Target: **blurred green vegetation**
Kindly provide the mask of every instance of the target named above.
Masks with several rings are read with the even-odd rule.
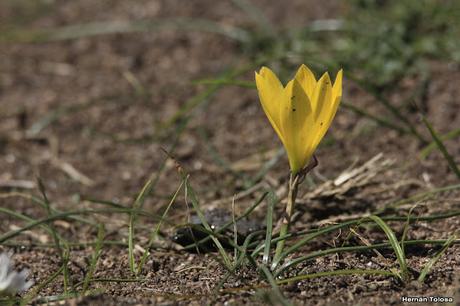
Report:
[[[299,29],[284,29],[268,34],[260,29],[252,32],[251,44],[243,46],[243,51],[257,57],[264,56],[268,58],[284,54],[293,62],[305,62],[320,68],[342,67],[349,73],[356,74],[380,90],[393,85],[405,76],[426,71],[424,60],[434,59],[460,62],[460,46],[457,41],[460,34],[460,1],[413,0],[352,0],[344,3],[344,19],[319,20]]]
[[[359,115],[374,120],[377,124],[392,128],[399,132],[411,134],[426,145],[429,141],[420,130],[424,128],[419,123],[416,116],[426,110],[426,95],[431,78],[430,61],[442,61],[456,64],[460,63],[460,45],[457,40],[460,35],[460,1],[413,0],[353,0],[342,3],[344,15],[337,19],[317,20],[300,28],[287,28],[269,32],[263,31],[261,24],[250,32],[250,39],[247,44],[242,44],[242,53],[247,55],[254,62],[261,61],[278,70],[283,79],[289,79],[299,63],[305,63],[318,72],[329,71],[335,72],[340,68],[344,69],[346,78],[353,80],[357,85],[372,95],[377,103],[381,104],[387,111],[379,115],[375,115],[353,103],[343,103],[345,107]],[[389,100],[392,94],[402,92],[401,79],[410,78],[417,82],[410,96],[396,101]]]
[[[12,14],[2,14],[2,18],[0,18],[0,27],[3,28],[2,32],[7,28],[11,28],[15,27],[26,26],[36,19],[44,16],[52,14],[55,10],[55,0],[32,0],[34,1],[26,0],[2,0],[0,4],[0,9],[8,8],[9,12],[12,12]]]
[[[260,9],[249,0],[231,0],[235,6],[245,12],[252,25],[244,28],[226,25],[210,20],[187,18],[170,18],[166,19],[99,22],[69,25],[58,28],[49,28],[35,29],[29,25],[34,18],[55,13],[58,3],[52,0],[27,1],[23,0],[5,0],[4,5],[15,14],[6,15],[0,23],[0,42],[36,42],[72,39],[88,36],[135,32],[156,31],[168,28],[173,28],[184,31],[204,31],[224,35],[236,41],[240,45],[241,55],[257,61],[278,62],[279,70],[292,71],[292,67],[304,62],[319,70],[342,67],[349,73],[355,74],[378,89],[385,89],[392,86],[405,76],[412,74],[424,73],[426,69],[423,61],[431,59],[446,60],[460,62],[460,45],[457,40],[460,35],[460,1],[452,0],[352,0],[341,3],[343,15],[335,19],[316,20],[299,28],[283,28],[270,22]]]
[[[335,45],[340,63],[347,70],[352,71],[361,70],[364,77],[376,86],[385,88],[392,85],[406,75],[424,71],[423,60],[434,59],[460,61],[460,49],[457,39],[459,35],[460,1],[407,0],[399,1],[365,0],[353,0],[346,18],[345,30],[347,34],[344,39],[336,40]]]

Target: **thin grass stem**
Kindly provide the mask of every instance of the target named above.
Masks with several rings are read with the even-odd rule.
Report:
[[[276,268],[282,258],[283,251],[285,243],[285,238],[288,233],[291,220],[294,210],[295,202],[297,195],[298,188],[299,182],[299,175],[295,174],[295,175],[291,174],[289,182],[289,188],[286,209],[285,214],[282,220],[279,237],[282,239],[277,242],[275,253],[271,267],[272,271]]]

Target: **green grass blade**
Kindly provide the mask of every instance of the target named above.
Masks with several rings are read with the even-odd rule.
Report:
[[[254,211],[263,201],[267,195],[269,193],[263,193],[254,203],[254,204],[249,207],[242,215],[238,216],[235,220],[237,222],[242,219],[246,217]],[[184,250],[188,250],[196,248],[197,246],[210,240],[212,238],[208,236],[200,240],[195,243],[188,245],[184,247]],[[215,230],[214,229],[214,234],[218,234],[225,230],[234,223],[232,222],[234,221],[229,221],[221,227]]]
[[[137,215],[135,210],[141,206],[151,189],[152,183],[152,178],[150,178],[143,187],[141,191],[138,195],[134,202],[132,208],[135,209],[131,212],[129,220],[129,228],[128,243],[129,263],[130,269],[132,273],[136,273],[137,270],[134,255],[134,241],[135,223],[137,219]]]
[[[189,182],[187,176],[185,179],[185,185],[186,197],[190,198],[194,209],[200,220],[205,229],[209,232],[214,233],[214,232],[211,228],[199,206],[199,203],[194,190],[191,186]],[[229,269],[231,269],[232,265],[227,253],[218,239],[213,235],[210,236],[217,248],[222,258],[225,265]]]
[[[366,117],[385,127],[390,128],[404,134],[412,133],[411,131],[396,124],[390,121],[383,117],[379,117],[368,112],[363,109],[356,106],[346,101],[342,101],[341,104],[343,107],[363,117]],[[247,88],[255,89],[256,87],[255,82],[242,80],[228,79],[203,79],[195,81],[196,84],[217,85],[229,85]]]
[[[270,36],[276,35],[276,30],[268,19],[260,9],[256,6],[249,0],[232,0],[232,2],[248,15],[253,21],[257,24],[260,31],[267,35],[272,35]]]
[[[71,292],[67,294],[57,294],[37,297],[32,305],[49,305],[64,304],[64,306],[67,301],[67,305],[69,300],[73,300],[78,299],[83,297],[77,292]],[[99,296],[104,293],[105,293],[104,289],[100,289],[92,290],[88,290],[84,298],[94,296]]]
[[[280,290],[276,281],[274,277],[267,267],[268,266],[262,265],[258,268],[262,271],[266,278],[272,288],[273,292],[277,298],[279,303],[284,306],[289,306],[293,304],[287,300],[283,295]]]
[[[369,93],[373,95],[377,102],[386,108],[396,119],[400,120],[400,122],[406,126],[408,131],[419,140],[423,143],[428,143],[424,138],[418,131],[408,118],[403,115],[398,108],[393,105],[390,101],[383,96],[382,92],[373,85],[366,80],[362,80],[350,73],[346,75],[352,80],[358,84],[361,88],[365,90]]]
[[[452,184],[454,185],[443,186],[445,187],[434,188],[430,190],[421,192],[409,197],[409,198],[404,199],[389,203],[384,205],[384,207],[376,212],[373,213],[376,214],[380,214],[389,209],[396,208],[399,206],[413,202],[416,202],[428,199],[439,193],[453,190],[460,189],[460,184]]]
[[[248,253],[248,247],[251,243],[252,239],[258,235],[258,233],[253,232],[246,237],[241,248],[240,247],[240,252],[237,260],[233,266],[231,270],[227,271],[227,272],[213,289],[213,294],[212,299],[209,305],[213,305],[215,300],[218,296],[225,283],[228,279],[236,270],[240,268],[240,267],[243,263],[245,258],[247,257],[255,267],[257,267],[257,263],[252,259],[252,257],[247,255]]]
[[[293,245],[283,251],[277,262],[273,262],[272,266],[278,266],[281,261],[287,256],[292,253],[296,251],[301,247],[305,245],[312,240],[317,237],[330,232],[356,224],[360,222],[360,220],[352,220],[346,222],[321,229],[315,232],[309,234],[304,237]]]
[[[66,104],[49,111],[42,117],[41,117],[36,121],[25,131],[28,136],[35,136],[37,135],[49,126],[66,116],[75,115],[76,113],[84,111],[92,107],[99,105],[103,105],[115,103],[121,104],[122,103],[127,103],[124,101],[132,101],[132,95],[130,94],[128,95],[119,93],[113,94],[100,97],[89,99],[82,103],[68,105]]]
[[[393,277],[396,275],[389,271],[383,270],[365,269],[367,270],[361,269],[345,269],[343,270],[338,270],[321,272],[308,274],[299,275],[281,280],[277,281],[278,285],[290,283],[310,279],[321,277],[341,276],[354,275],[380,275]]]
[[[426,277],[431,270],[435,264],[450,246],[454,243],[457,238],[457,237],[456,233],[448,239],[442,247],[436,254],[433,258],[430,259],[424,267],[419,276],[418,281],[421,283],[423,283]]]
[[[431,152],[437,148],[437,143],[434,141],[421,150],[420,154],[420,158],[422,159],[426,159]],[[460,128],[456,129],[455,129],[439,137],[442,141],[448,140],[456,138],[460,136]]]
[[[238,256],[238,234],[237,223],[235,217],[235,197],[233,197],[232,202],[232,213],[233,231],[233,242],[236,247],[234,247],[234,267],[237,262]]]
[[[10,241],[8,242],[3,242],[2,245],[5,246],[19,248],[30,247],[47,249],[48,248],[55,248],[55,243],[36,243],[28,241],[23,242],[19,241]],[[98,243],[97,241],[79,242],[71,242],[67,241],[66,245],[69,249],[74,248],[81,249],[87,247],[95,247]],[[127,242],[122,241],[118,240],[106,240],[101,243],[107,246],[111,246],[128,247]]]
[[[57,213],[51,216],[31,222],[21,228],[13,230],[4,234],[0,236],[0,244],[12,238],[17,236],[22,233],[37,226],[40,226],[47,223],[58,220],[67,220],[69,217],[81,215],[106,214],[115,213],[113,214],[119,213],[131,215],[133,213],[139,214],[143,213],[144,216],[150,216],[150,214],[140,210],[126,208],[124,209],[87,209],[72,211]],[[0,213],[2,210],[0,208]]]
[[[407,215],[407,219],[404,225],[403,233],[401,239],[401,244],[404,252],[404,241],[406,240],[410,225],[411,225],[411,217],[413,210],[418,206],[416,205],[415,205],[411,207]]]
[[[266,234],[264,250],[263,259],[263,264],[266,265],[269,263],[270,252],[272,236],[273,226],[273,215],[274,207],[277,202],[276,196],[273,192],[269,192],[268,197],[267,213],[266,220]]]
[[[448,163],[451,169],[456,175],[460,180],[460,170],[452,156],[449,154],[443,142],[437,133],[429,122],[424,116],[422,119],[423,121],[430,133],[437,146],[441,152]]]
[[[117,283],[136,283],[136,282],[140,283],[148,281],[148,279],[136,278],[92,278],[88,281],[91,283],[99,282],[100,283],[112,283],[110,282]],[[81,282],[77,284],[77,286],[82,285],[83,285],[83,282]]]
[[[215,162],[217,166],[219,166],[228,173],[232,175],[237,179],[242,181],[245,188],[251,188],[251,183],[248,178],[245,174],[234,170],[229,162],[225,158],[219,154],[217,150],[212,144],[206,131],[203,127],[198,127],[198,133],[200,137],[203,141],[207,150]]]
[[[63,265],[49,277],[44,281],[36,286],[29,292],[24,296],[20,304],[22,306],[29,305],[32,300],[39,294],[42,289],[52,282],[62,273],[64,269],[64,265]]]
[[[97,241],[94,252],[83,282],[82,293],[82,295],[85,295],[86,291],[88,290],[89,284],[96,269],[96,267],[98,260],[99,260],[102,248],[105,235],[105,229],[103,224],[100,224],[98,229],[97,240]]]
[[[93,22],[82,24],[75,24],[52,29],[42,29],[38,30],[26,29],[15,29],[7,31],[3,31],[0,35],[0,42],[8,43],[9,42],[17,42],[28,43],[33,42],[37,43],[42,42],[68,40],[104,35],[159,31],[164,30],[172,30],[195,31],[212,33],[222,35],[243,43],[249,41],[249,35],[246,30],[234,26],[226,25],[206,19],[186,18],[169,18],[171,19],[149,20],[121,21],[113,21]]]
[[[193,82],[194,84],[211,85],[224,85],[228,86],[228,85],[241,87],[251,89],[256,89],[256,85],[255,82],[251,81],[239,80],[233,79],[218,78],[214,79],[200,79]]]
[[[171,198],[171,199],[163,213],[155,229],[151,234],[144,253],[143,254],[139,263],[137,271],[138,274],[142,273],[142,269],[145,262],[150,254],[150,250],[152,246],[155,239],[156,238],[169,210],[176,199],[184,184],[184,180],[183,179],[181,183],[179,186]]]
[[[21,220],[31,222],[37,221],[36,220],[32,218],[17,212],[6,208],[0,207],[0,212],[14,217]],[[47,225],[43,225],[42,228],[47,231],[50,235],[54,235],[53,234],[51,230]],[[54,247],[57,247],[55,246],[57,245],[53,244]]]
[[[55,228],[52,222],[47,225],[51,231],[52,235],[55,245],[56,250],[61,258],[61,263],[64,267],[63,273],[64,287],[64,294],[68,293],[70,282],[70,278],[68,266],[68,261],[70,252],[69,248],[65,246],[65,250],[61,245],[61,238],[64,245],[66,244],[65,240],[60,237]],[[51,204],[47,196],[44,184],[39,177],[37,180],[39,190],[43,198],[43,202],[45,206],[48,217],[52,217],[53,213],[53,209],[51,208]]]
[[[406,280],[408,277],[408,271],[407,267],[406,258],[404,251],[396,237],[394,233],[391,229],[380,217],[374,215],[369,217],[372,220],[385,232],[394,251],[401,269],[401,279]]]
[[[273,157],[262,165],[260,169],[255,175],[252,179],[251,185],[252,184],[253,185],[257,182],[264,178],[268,171],[274,167],[280,159],[282,157],[285,155],[285,151],[283,147],[282,147],[278,149]]]
[[[377,249],[383,249],[392,248],[391,243],[378,243],[380,244],[367,245],[351,246],[347,246],[332,248],[316,251],[306,255],[291,259],[278,268],[274,276],[278,276],[288,269],[300,263],[308,261],[318,257],[326,256],[326,255],[343,253],[350,252],[359,252],[372,250]],[[426,244],[439,245],[443,245],[447,240],[409,240],[404,242],[404,245],[421,245]],[[460,240],[456,239],[451,243],[459,244]]]
[[[365,110],[354,105],[353,104],[346,101],[342,101],[341,106],[355,113],[360,116],[368,118],[374,121],[378,124],[397,131],[402,134],[406,134],[411,132],[410,131],[390,121],[383,117],[379,117],[370,113]]]
[[[158,127],[161,131],[167,129],[171,126],[178,122],[182,119],[187,117],[191,111],[206,101],[220,89],[224,84],[215,83],[193,97],[187,100],[181,108],[174,114]],[[241,68],[237,69],[228,69],[219,75],[218,80],[231,80],[236,77],[249,71],[255,65],[245,65]]]
[[[7,193],[0,193],[0,198],[20,197],[26,200],[30,200],[33,204],[37,204],[41,206],[46,209],[46,204],[40,198],[33,195],[27,193],[17,192],[9,192]],[[95,226],[96,224],[95,222],[91,222],[91,221],[85,218],[82,218],[78,216],[70,216],[69,219],[80,222],[86,224]],[[52,207],[50,207],[54,214],[61,213],[63,212]]]

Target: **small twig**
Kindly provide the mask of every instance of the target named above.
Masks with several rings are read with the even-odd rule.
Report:
[[[36,186],[35,182],[26,180],[8,180],[4,181],[0,181],[0,188],[15,189],[34,189]]]
[[[56,157],[51,159],[52,164],[61,170],[65,173],[72,179],[86,186],[90,186],[94,185],[94,181],[82,173],[69,163],[61,160]]]

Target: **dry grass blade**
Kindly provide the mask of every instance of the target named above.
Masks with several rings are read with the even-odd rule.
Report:
[[[51,163],[68,175],[70,178],[86,186],[92,186],[94,185],[94,181],[80,171],[76,169],[73,165],[56,157],[55,157],[51,159]]]
[[[0,189],[34,189],[36,186],[35,182],[26,180],[0,180]]]
[[[365,186],[373,182],[373,179],[382,173],[387,168],[394,164],[394,160],[384,158],[383,154],[379,153],[361,166],[346,170],[339,175],[336,179],[327,181],[316,188],[313,191],[306,194],[299,200],[297,202],[305,204],[311,199],[335,197],[340,198],[351,190]]]

